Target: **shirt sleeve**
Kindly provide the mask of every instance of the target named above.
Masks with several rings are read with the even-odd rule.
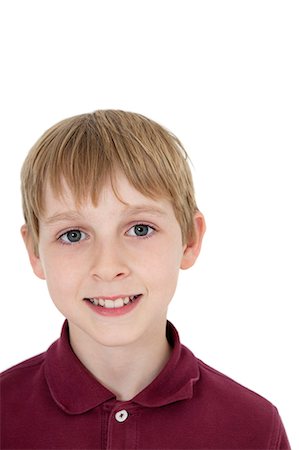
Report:
[[[290,444],[287,435],[282,421],[276,408],[274,408],[273,433],[272,431],[272,433],[269,447],[268,448],[272,450],[291,450]]]

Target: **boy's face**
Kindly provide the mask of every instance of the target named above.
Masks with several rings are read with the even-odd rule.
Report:
[[[32,266],[37,276],[47,280],[48,288],[53,301],[69,322],[71,338],[76,347],[76,339],[84,340],[87,345],[93,342],[108,346],[121,346],[153,337],[164,328],[168,305],[175,291],[180,268],[188,268],[194,263],[198,254],[204,229],[204,221],[200,213],[196,214],[197,241],[183,246],[180,227],[170,202],[164,199],[154,200],[144,196],[129,183],[125,176],[119,173],[117,179],[117,189],[126,205],[117,199],[109,182],[102,191],[96,208],[91,202],[87,202],[78,210],[69,189],[65,185],[64,198],[56,198],[49,186],[45,194],[45,215],[40,221],[39,256],[35,256],[26,227],[22,229],[29,253]]]

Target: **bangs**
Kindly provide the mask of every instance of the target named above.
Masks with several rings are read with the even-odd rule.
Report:
[[[63,180],[67,183],[78,205],[82,204],[89,196],[96,205],[101,190],[107,181],[111,181],[115,193],[120,200],[122,195],[116,190],[116,175],[119,171],[123,172],[133,186],[144,195],[153,198],[164,196],[171,200],[173,188],[173,177],[176,169],[171,158],[167,158],[167,142],[163,142],[161,138],[157,140],[157,132],[153,138],[154,131],[140,122],[140,127],[133,130],[127,125],[120,128],[115,117],[106,117],[106,127],[103,126],[103,117],[101,117],[101,126],[98,126],[97,113],[78,116],[69,123],[68,119],[51,128],[41,139],[42,143],[36,155],[35,164],[38,169],[35,182],[39,187],[35,192],[38,194],[36,200],[36,213],[39,217],[43,211],[43,188],[48,181],[54,193],[60,197],[63,193]],[[139,135],[135,133],[139,130]]]
[[[62,121],[50,128],[37,142],[28,155],[23,165],[21,177],[22,182],[23,207],[25,220],[38,238],[38,219],[44,215],[44,188],[49,183],[55,196],[63,196],[65,182],[79,207],[89,197],[96,206],[102,188],[110,180],[116,196],[121,201],[121,192],[117,192],[117,174],[122,171],[132,186],[142,194],[154,199],[164,197],[171,201],[184,234],[196,207],[191,173],[187,161],[187,155],[179,140],[171,133],[155,122],[141,115],[117,110],[98,110],[93,113],[76,116]]]

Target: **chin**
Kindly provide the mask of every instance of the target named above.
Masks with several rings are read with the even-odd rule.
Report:
[[[139,333],[135,333],[131,331],[124,333],[120,332],[116,332],[111,330],[111,332],[104,332],[98,333],[94,336],[91,336],[97,344],[103,346],[112,348],[115,347],[124,347],[129,346],[139,341],[141,337]]]

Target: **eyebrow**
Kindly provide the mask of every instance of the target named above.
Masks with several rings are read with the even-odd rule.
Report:
[[[146,213],[153,215],[161,216],[165,216],[166,212],[161,208],[155,206],[149,205],[128,205],[125,212],[126,213],[130,215]]]
[[[75,220],[82,219],[82,216],[79,212],[75,211],[68,211],[66,212],[58,213],[45,219],[45,223],[47,224],[51,224],[62,221],[71,220]]]
[[[123,214],[126,215],[133,216],[133,215],[146,213],[151,215],[160,216],[165,216],[166,212],[161,209],[161,208],[150,205],[128,205],[124,209]],[[77,220],[81,219],[82,221],[83,216],[77,211],[67,211],[65,212],[57,213],[45,219],[45,224],[50,225],[58,222],[67,221]]]

